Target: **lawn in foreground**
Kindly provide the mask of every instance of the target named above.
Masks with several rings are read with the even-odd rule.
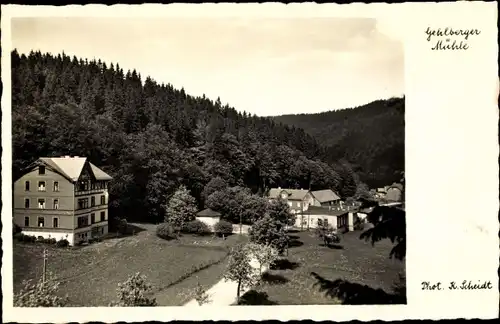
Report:
[[[243,304],[276,304],[285,305],[308,304],[372,304],[395,303],[394,299],[388,300],[394,293],[394,285],[405,271],[405,263],[388,257],[393,244],[388,240],[384,240],[373,245],[358,238],[361,232],[355,231],[344,234],[339,245],[331,247],[325,247],[319,239],[309,232],[290,233],[294,247],[290,248],[288,257],[265,275],[260,285],[243,296]]]
[[[211,269],[210,265],[224,262],[227,252],[227,247],[238,241],[238,235],[231,236],[226,240],[209,237],[184,236],[179,240],[165,241],[155,236],[155,225],[140,225],[142,231],[133,236],[105,241],[78,249],[59,249],[52,247],[47,247],[49,255],[47,269],[61,281],[60,295],[68,295],[71,306],[106,306],[116,299],[116,291],[118,283],[125,281],[129,275],[139,272],[147,276],[148,280],[153,286],[153,294],[162,306],[183,304],[190,297],[179,293],[173,288],[189,278],[187,276],[202,267],[208,267],[197,274],[203,273],[203,284],[208,286],[216,283],[219,279],[219,266]],[[43,245],[16,244],[14,246],[14,290],[19,291],[23,280],[40,278],[43,266]],[[183,291],[187,292],[193,289],[197,282],[190,281],[192,285],[185,285]]]

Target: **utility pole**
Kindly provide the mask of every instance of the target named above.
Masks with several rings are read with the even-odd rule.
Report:
[[[240,227],[240,236],[242,233],[242,215],[240,212],[240,218],[239,216],[240,220],[240,225],[239,223]]]
[[[47,252],[46,248],[44,248],[43,253],[43,268],[42,279],[42,283],[45,284],[46,280],[47,261]]]

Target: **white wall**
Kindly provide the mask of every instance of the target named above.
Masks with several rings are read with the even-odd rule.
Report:
[[[197,216],[196,219],[204,223],[210,227],[213,231],[213,226],[220,221],[220,217],[209,217]]]
[[[309,224],[309,228],[316,228],[318,227],[318,219],[323,219],[321,220],[327,219],[328,221],[328,225],[335,229],[337,226],[337,216],[329,215],[309,215],[305,214],[307,215],[297,215],[296,221],[295,223],[295,227],[299,228],[303,227],[304,229],[308,229],[308,222]],[[301,222],[304,221],[304,225],[302,227]]]

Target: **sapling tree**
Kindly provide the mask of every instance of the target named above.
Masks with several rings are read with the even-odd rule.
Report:
[[[194,290],[194,297],[198,304],[201,306],[204,304],[206,304],[211,302],[210,297],[206,291],[200,284],[198,281],[197,285]]]
[[[240,291],[246,287],[249,287],[253,285],[257,282],[258,278],[255,274],[253,267],[251,265],[251,259],[245,246],[240,244],[232,248],[232,249],[229,255],[229,261],[226,269],[223,276],[225,280],[229,280],[237,282],[237,301],[239,305],[240,299]]]
[[[275,248],[270,245],[265,245],[253,243],[249,243],[246,247],[249,254],[255,258],[259,264],[259,275],[262,275],[262,269],[264,266],[269,267],[273,262],[277,260],[278,256],[278,252]]]
[[[16,294],[14,296],[14,307],[61,307],[66,305],[68,301],[68,297],[60,297],[57,295],[60,283],[55,280],[50,280],[53,276],[49,273],[47,273],[45,283],[42,277],[34,283],[30,280],[24,282],[23,288]]]
[[[152,286],[147,282],[147,278],[139,273],[135,273],[128,278],[125,282],[118,284],[117,294],[118,296],[118,301],[115,306],[129,307],[132,306],[156,306],[156,299],[148,297],[147,294],[152,291]]]

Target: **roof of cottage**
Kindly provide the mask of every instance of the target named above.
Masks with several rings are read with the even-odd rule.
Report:
[[[350,211],[344,210],[338,210],[335,208],[325,207],[313,206],[309,206],[308,210],[304,212],[304,214],[315,215],[322,215],[339,216],[345,214],[346,214]]]
[[[74,181],[78,180],[82,172],[86,162],[88,162],[96,180],[111,180],[112,177],[96,166],[88,161],[86,157],[72,157],[67,156],[63,157],[43,157],[38,160],[51,167],[56,171],[60,173],[64,176]]]
[[[326,189],[324,190],[312,191],[311,193],[320,203],[332,201],[340,200],[340,197],[334,192],[330,189]]]
[[[284,192],[288,195],[287,199],[290,200],[303,200],[309,191],[310,190],[300,189],[290,189],[274,188],[270,188],[268,196],[271,198],[278,198],[282,192]]]
[[[197,213],[197,216],[204,217],[220,217],[221,215],[220,213],[213,210],[209,208],[207,208]]]

